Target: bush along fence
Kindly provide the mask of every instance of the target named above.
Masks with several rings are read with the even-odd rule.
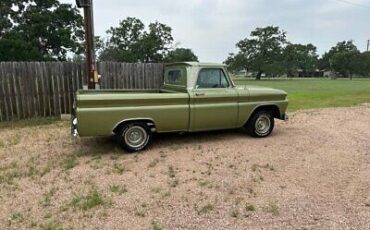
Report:
[[[0,121],[18,120],[36,117],[46,117],[59,116],[62,114],[69,114],[71,111],[76,91],[82,88],[82,84],[84,75],[84,64],[79,63],[57,62],[2,62],[0,65]],[[163,78],[163,71],[164,65],[155,63],[126,63],[102,62],[98,64],[98,71],[101,76],[101,89],[156,89],[160,88]]]

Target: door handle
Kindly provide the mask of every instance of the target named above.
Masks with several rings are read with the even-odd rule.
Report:
[[[205,96],[205,93],[196,93],[196,96]]]

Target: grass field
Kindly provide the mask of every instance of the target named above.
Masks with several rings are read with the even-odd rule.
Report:
[[[294,111],[304,109],[332,107],[340,107],[357,105],[363,103],[370,102],[370,79],[357,79],[353,80],[343,79],[334,80],[322,79],[304,79],[282,80],[263,80],[259,81],[239,78],[233,78],[236,85],[256,85],[282,89],[288,92],[289,96],[288,97],[290,101],[289,111]]]

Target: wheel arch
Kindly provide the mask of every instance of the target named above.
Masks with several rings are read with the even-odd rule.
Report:
[[[130,118],[132,119],[127,119],[119,121],[113,128],[112,131],[113,134],[118,134],[122,127],[127,124],[129,123],[136,122],[141,122],[145,123],[149,128],[150,126],[151,132],[156,132],[156,127],[155,122],[153,119],[149,118]]]
[[[280,119],[281,115],[280,110],[278,106],[274,104],[267,104],[265,105],[261,105],[254,108],[254,109],[246,121],[244,125],[246,125],[253,116],[256,113],[262,111],[271,111],[274,118]]]

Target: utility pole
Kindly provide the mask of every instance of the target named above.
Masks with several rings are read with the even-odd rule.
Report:
[[[76,0],[77,7],[84,9],[84,18],[85,40],[85,49],[86,63],[85,72],[84,85],[84,89],[88,88],[89,89],[99,89],[99,82],[97,70],[96,65],[95,51],[94,40],[94,29],[93,6],[93,0]]]
[[[369,52],[370,50],[370,40],[368,40],[367,43],[367,52]]]

